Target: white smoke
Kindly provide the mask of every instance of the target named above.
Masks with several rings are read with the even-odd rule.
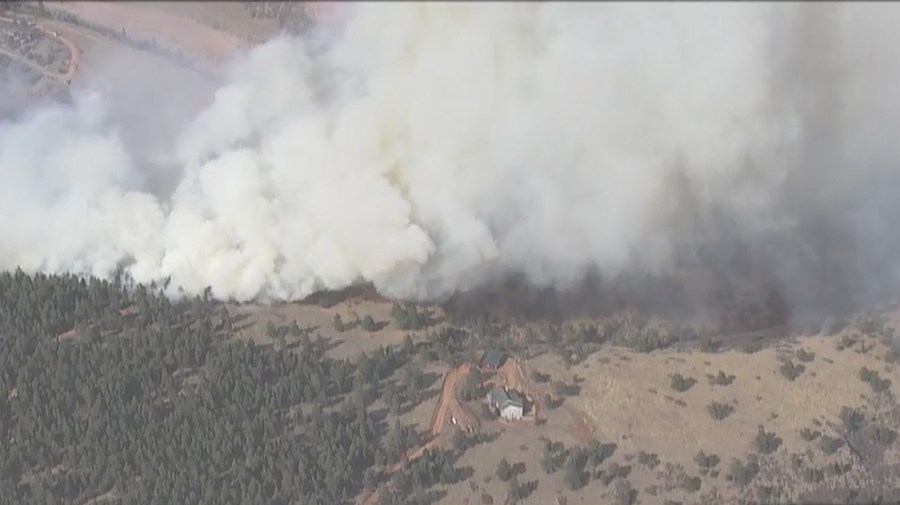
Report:
[[[696,226],[706,209],[726,209],[745,235],[794,227],[793,215],[782,213],[783,191],[807,145],[808,114],[799,98],[790,98],[785,83],[797,81],[778,59],[797,39],[790,31],[806,17],[803,6],[754,4],[612,3],[442,4],[357,4],[340,37],[324,53],[312,55],[303,40],[281,37],[255,49],[231,65],[228,82],[181,135],[173,151],[180,169],[175,191],[164,195],[150,189],[142,162],[119,138],[120,126],[108,120],[102,95],[82,92],[73,105],[47,108],[0,128],[0,267],[106,276],[123,267],[139,282],[170,280],[172,288],[195,294],[210,286],[216,298],[243,299],[299,299],[319,289],[369,282],[390,296],[441,297],[505,273],[522,272],[535,284],[565,286],[593,270],[611,276],[630,268],[664,272],[702,240]],[[860,40],[834,56],[845,75],[869,65],[879,85],[862,80],[837,92],[870,99],[890,98],[900,80],[884,39],[861,31],[899,10],[887,5],[876,7],[832,6],[842,19],[858,23],[833,37]],[[843,150],[857,161],[874,152],[859,141]],[[693,214],[684,212],[684,196],[673,188],[678,178],[690,189]],[[896,161],[897,149],[885,141],[876,146],[881,160]],[[868,129],[868,108],[854,119]]]

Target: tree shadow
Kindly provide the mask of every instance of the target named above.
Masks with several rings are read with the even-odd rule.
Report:
[[[470,466],[464,466],[466,467],[455,468],[454,470],[451,484],[467,481],[473,477],[475,473],[474,468]]]
[[[434,387],[438,382],[442,375],[435,372],[425,372],[421,377],[422,383],[422,387],[426,389]]]
[[[316,353],[324,354],[340,346],[343,342],[343,340],[338,340],[331,337],[327,337],[317,334],[317,338],[311,339],[311,347]],[[295,341],[287,346],[291,348],[300,346],[300,341]]]
[[[565,397],[554,397],[556,398],[551,397],[550,404],[550,408],[554,410],[560,407],[564,404],[565,400]]]
[[[537,489],[539,484],[538,480],[531,480],[521,484],[521,499],[527,499]]]

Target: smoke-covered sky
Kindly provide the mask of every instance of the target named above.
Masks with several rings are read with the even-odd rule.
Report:
[[[370,282],[388,296],[441,298],[514,273],[539,286],[568,287],[590,273],[611,279],[629,272],[664,275],[698,266],[775,279],[781,291],[800,304],[860,298],[894,287],[900,250],[897,210],[900,110],[900,7],[894,4],[474,3],[359,3],[324,52],[309,50],[307,41],[282,36],[234,60],[220,89],[201,100],[185,101],[177,85],[158,86],[146,75],[140,97],[124,78],[76,91],[72,104],[43,107],[0,127],[0,268],[107,275],[123,267],[139,282],[171,280],[170,287],[194,294],[209,286],[220,299],[299,299],[317,290]],[[191,117],[161,117],[171,101]],[[134,72],[119,61],[118,72]]]

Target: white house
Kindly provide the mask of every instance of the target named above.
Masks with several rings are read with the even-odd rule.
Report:
[[[523,414],[523,402],[521,397],[516,391],[498,387],[494,387],[487,395],[485,399],[489,406],[497,412],[501,418],[508,420],[518,420],[522,418]]]

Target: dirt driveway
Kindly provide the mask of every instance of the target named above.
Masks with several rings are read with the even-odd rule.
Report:
[[[429,437],[423,444],[416,448],[410,449],[401,461],[381,471],[383,476],[390,476],[402,468],[403,464],[414,460],[421,456],[440,441],[440,435],[444,432],[444,428],[451,424],[451,419],[455,419],[457,426],[464,431],[478,429],[480,425],[477,416],[467,410],[459,401],[456,395],[457,385],[466,375],[469,371],[469,364],[465,363],[447,371],[442,380],[441,393],[432,415],[429,425]],[[377,503],[379,490],[375,490],[372,494],[364,495],[360,501],[361,505],[373,505]]]

